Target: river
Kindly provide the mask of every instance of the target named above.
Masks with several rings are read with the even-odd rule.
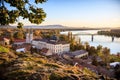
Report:
[[[112,37],[108,36],[100,35],[94,35],[93,40],[92,42],[91,39],[92,36],[88,34],[97,34],[98,30],[82,30],[78,31],[71,31],[73,35],[74,34],[82,33],[76,36],[76,41],[79,37],[82,43],[88,42],[91,46],[95,46],[95,47],[99,45],[102,45],[104,47],[108,47],[110,50],[111,54],[118,54],[116,53],[120,52],[120,38],[115,37],[113,43],[112,41]],[[61,32],[61,34],[66,34],[67,35],[69,31],[63,31],[65,32]]]

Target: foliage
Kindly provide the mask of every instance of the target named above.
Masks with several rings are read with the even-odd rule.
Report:
[[[7,25],[9,24],[14,23],[19,20],[16,18],[22,17],[24,19],[28,19],[31,23],[40,24],[45,19],[46,15],[42,8],[37,7],[35,6],[39,3],[43,4],[41,3],[48,1],[46,0],[33,0],[35,1],[34,3],[36,4],[33,4],[35,5],[31,4],[30,0],[0,0],[0,25]],[[12,9],[9,9],[7,5],[6,7],[6,4],[9,4]]]
[[[52,80],[61,80],[61,76],[57,74],[53,73],[51,74],[49,79]]]
[[[98,31],[98,34],[101,35],[111,36],[120,37],[120,30],[116,31]]]
[[[92,65],[93,65],[97,66],[98,64],[96,57],[93,57],[92,61]]]
[[[95,73],[86,68],[83,69],[84,74],[89,74],[95,77],[96,76],[97,76]]]
[[[60,35],[59,37],[61,41],[68,41],[68,37],[65,35]]]
[[[2,46],[0,46],[0,52],[5,52],[5,53],[9,52],[9,49]]]
[[[25,36],[23,32],[24,31],[20,31],[15,33],[14,34],[14,38],[20,39],[24,39],[24,35]]]
[[[109,50],[106,46],[104,49],[103,47],[103,54],[102,59],[105,63],[107,65],[109,63],[110,59],[110,48]]]
[[[45,64],[45,66],[51,67],[60,68],[60,66],[56,64],[47,64],[49,63]]]
[[[110,62],[120,62],[120,57],[115,55],[110,55]]]
[[[19,22],[17,27],[18,29],[22,29],[23,25],[23,24]]]

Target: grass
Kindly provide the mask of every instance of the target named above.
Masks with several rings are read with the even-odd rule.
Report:
[[[5,52],[5,53],[9,52],[9,49],[2,46],[0,46],[0,52]]]
[[[51,64],[48,63],[44,65],[50,67],[60,68],[60,66],[56,64]]]

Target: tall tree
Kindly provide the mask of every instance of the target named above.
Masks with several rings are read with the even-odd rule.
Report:
[[[100,45],[98,46],[97,47],[97,56],[101,56],[99,57],[103,56],[102,51],[102,46]]]
[[[23,28],[23,24],[19,22],[17,27],[18,29],[22,29]]]
[[[104,60],[106,67],[110,59],[110,48],[109,50],[106,46],[104,49],[103,47],[103,52],[104,56],[103,57],[103,62]]]
[[[40,3],[42,4],[42,3],[47,1],[48,0],[0,0],[0,25],[6,25],[14,23],[19,20],[17,19],[20,17],[22,17],[24,19],[28,19],[31,23],[40,24],[45,19],[46,15],[42,8],[38,7],[35,6]],[[11,8],[11,10],[8,6],[8,5],[6,6],[6,4],[9,4]],[[35,4],[34,5],[32,4],[33,2],[34,1]]]

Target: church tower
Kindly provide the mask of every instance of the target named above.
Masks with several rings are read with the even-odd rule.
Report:
[[[33,39],[33,30],[32,29],[28,29],[26,35],[26,43],[31,43]]]
[[[29,38],[30,42],[31,43],[33,39],[33,29],[30,29],[30,40]]]

